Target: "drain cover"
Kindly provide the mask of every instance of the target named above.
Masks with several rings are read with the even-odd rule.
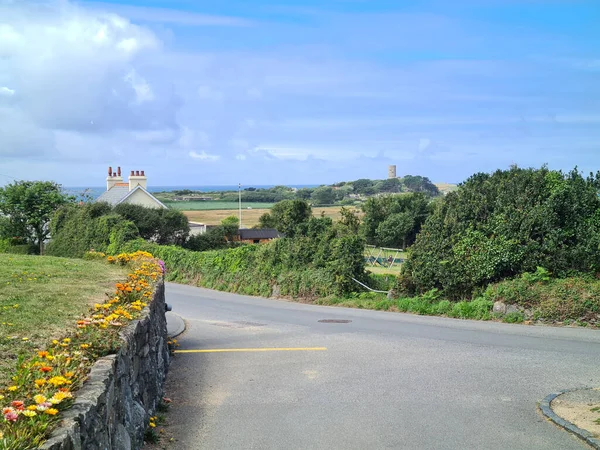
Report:
[[[351,320],[333,319],[323,319],[318,321],[318,322],[323,323],[348,323],[352,322]]]

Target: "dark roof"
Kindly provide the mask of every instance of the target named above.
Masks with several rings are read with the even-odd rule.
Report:
[[[239,232],[241,241],[242,240],[270,239],[284,237],[283,233],[279,233],[276,229],[240,229]]]

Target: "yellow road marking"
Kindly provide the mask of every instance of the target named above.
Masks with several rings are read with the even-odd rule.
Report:
[[[210,349],[188,350],[175,350],[175,353],[209,353],[232,352],[260,352],[283,351],[325,351],[328,349],[325,347],[305,347],[303,348],[240,348]]]

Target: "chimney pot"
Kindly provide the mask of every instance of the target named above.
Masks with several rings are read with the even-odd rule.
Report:
[[[139,176],[139,172],[137,169],[135,172],[136,177],[137,176]]]
[[[146,171],[142,170],[141,172],[141,176],[145,176],[145,173],[144,172]]]
[[[112,168],[110,165],[108,168],[108,176],[112,176]]]
[[[132,169],[131,172],[130,176],[134,176],[135,174],[135,173]]]
[[[117,169],[117,173],[120,178],[121,175],[121,170],[120,165]]]

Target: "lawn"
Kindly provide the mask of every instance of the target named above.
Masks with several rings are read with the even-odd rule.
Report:
[[[61,336],[68,329],[73,328],[76,319],[96,302],[101,302],[106,299],[106,293],[114,290],[115,282],[123,280],[127,274],[127,268],[98,262],[49,257],[0,254],[0,385],[7,385],[14,370],[18,356],[22,354],[30,356],[33,350],[45,347],[53,338]]]

